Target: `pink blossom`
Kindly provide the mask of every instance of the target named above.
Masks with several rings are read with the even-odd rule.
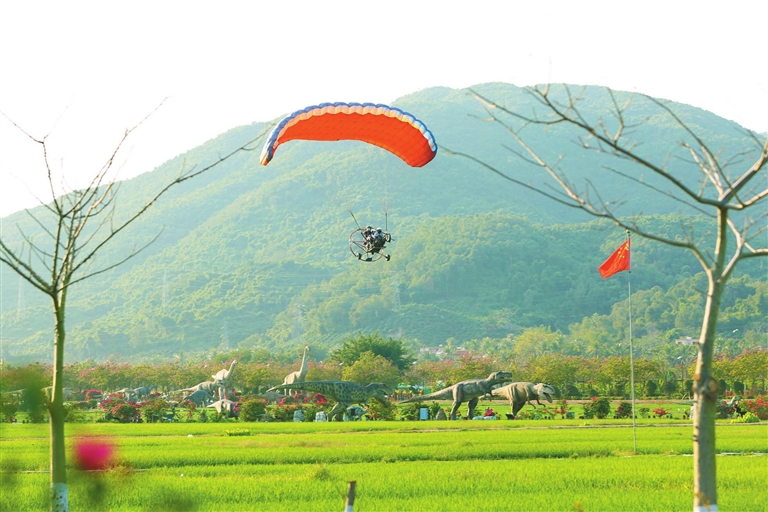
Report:
[[[110,465],[114,451],[114,447],[109,443],[105,441],[93,440],[81,440],[76,443],[74,453],[75,463],[78,468],[85,470],[104,470]]]

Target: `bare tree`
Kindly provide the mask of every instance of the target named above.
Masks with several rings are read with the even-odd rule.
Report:
[[[591,216],[608,220],[644,238],[690,251],[695,255],[708,279],[704,314],[698,344],[698,355],[693,387],[696,413],[693,427],[694,473],[694,511],[717,511],[715,444],[715,421],[718,380],[712,375],[712,361],[721,296],[738,263],[749,258],[768,256],[768,247],[754,245],[765,241],[767,212],[765,207],[767,192],[765,170],[768,155],[768,139],[761,141],[753,132],[746,132],[746,146],[728,152],[725,148],[711,149],[666,102],[640,94],[645,109],[650,106],[683,136],[676,147],[660,161],[652,152],[641,148],[643,141],[632,135],[650,122],[630,110],[639,102],[636,95],[605,90],[607,109],[596,116],[583,103],[586,89],[576,90],[567,86],[552,87],[548,85],[526,89],[533,101],[533,108],[525,114],[504,105],[476,91],[470,91],[485,107],[489,122],[498,123],[517,144],[506,148],[537,172],[538,182],[527,181],[522,175],[520,165],[503,167],[463,152],[449,152],[469,159],[511,182],[540,194],[562,205],[580,210]],[[617,213],[624,201],[605,200],[597,181],[586,180],[582,187],[570,179],[578,170],[565,171],[567,156],[560,156],[555,163],[552,157],[542,156],[544,149],[534,147],[530,140],[542,137],[537,133],[524,132],[536,126],[543,127],[550,137],[570,132],[577,147],[622,161],[622,165],[604,166],[602,171],[625,180],[631,187],[644,187],[677,204],[678,208],[710,219],[713,225],[710,236],[699,234],[681,216],[680,235],[675,237],[653,232],[635,216],[622,216]]]
[[[124,263],[138,254],[156,240],[159,234],[142,246],[132,250],[118,261],[97,262],[97,254],[138,219],[164,194],[174,186],[205,173],[240,152],[255,149],[255,145],[265,134],[269,126],[252,139],[203,167],[181,168],[178,174],[141,206],[118,219],[117,202],[120,183],[115,179],[113,169],[128,138],[147,118],[141,121],[126,131],[104,164],[86,188],[58,196],[49,159],[47,140],[50,134],[40,138],[32,136],[10,120],[18,128],[41,148],[53,201],[34,211],[26,210],[42,234],[33,236],[20,230],[22,243],[17,247],[12,247],[0,236],[0,260],[33,286],[51,299],[54,318],[54,358],[52,392],[48,405],[50,427],[51,510],[63,511],[68,509],[68,499],[64,435],[63,368],[66,333],[65,324],[68,293],[73,285],[106,272]]]

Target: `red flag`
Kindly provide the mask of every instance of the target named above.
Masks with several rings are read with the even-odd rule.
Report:
[[[609,277],[615,274],[626,270],[630,270],[631,265],[630,250],[630,239],[626,239],[628,240],[618,248],[598,269],[604,279]]]

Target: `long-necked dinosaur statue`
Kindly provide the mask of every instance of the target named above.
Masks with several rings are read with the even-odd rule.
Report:
[[[233,383],[233,376],[234,370],[237,364],[237,360],[233,360],[228,370],[224,368],[212,376],[214,382],[218,382],[220,387],[219,386],[218,393],[219,399],[225,399],[234,390]]]
[[[171,394],[180,393],[186,393],[184,392],[192,393],[199,390],[204,390],[209,394],[213,396],[222,384],[217,381],[207,381],[199,383],[195,386],[188,388],[181,389],[172,391]]]
[[[305,382],[306,378],[308,360],[307,356],[310,351],[310,349],[307,345],[304,349],[303,356],[301,364],[300,369],[291,373],[284,378],[283,385],[287,385],[301,382]],[[293,389],[289,387],[284,389],[286,395],[290,395]]]
[[[286,389],[288,388],[315,392],[323,394],[327,398],[338,401],[328,414],[331,419],[341,415],[351,404],[365,404],[372,398],[384,405],[387,405],[386,399],[388,395],[392,394],[392,390],[383,383],[373,383],[366,386],[362,386],[356,383],[347,381],[306,381],[301,383],[283,384],[271,388],[267,392]]]
[[[426,395],[415,397],[405,400],[399,403],[419,402],[427,400],[442,400],[453,399],[453,406],[450,415],[450,420],[455,420],[459,408],[463,402],[468,401],[468,418],[474,417],[474,410],[478,402],[480,397],[490,394],[494,386],[508,382],[512,380],[512,373],[504,371],[499,371],[490,374],[488,378],[484,379],[470,379],[460,382],[442,390]]]
[[[553,401],[552,397],[555,392],[554,388],[550,385],[545,383],[534,384],[530,382],[515,382],[492,391],[492,395],[502,397],[509,400],[512,411],[512,415],[515,417],[525,404],[528,403],[535,408],[535,405],[530,401],[535,400],[539,405],[543,405],[539,400],[542,398],[551,403]]]

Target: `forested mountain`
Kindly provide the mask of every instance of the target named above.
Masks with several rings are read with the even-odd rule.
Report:
[[[604,281],[595,269],[623,240],[624,233],[508,183],[467,160],[442,152],[424,168],[414,169],[380,148],[356,142],[293,142],[283,146],[268,168],[259,165],[259,149],[241,153],[203,175],[176,187],[100,255],[99,265],[117,261],[162,231],[156,242],[121,267],[75,286],[68,301],[68,360],[115,356],[135,359],[216,348],[257,347],[281,352],[306,343],[327,351],[339,345],[344,337],[360,331],[405,338],[422,345],[504,338],[541,325],[564,332],[581,329],[586,321],[613,325],[603,337],[622,339],[621,320],[612,317],[626,300],[628,273]],[[698,263],[687,252],[637,239],[633,246],[632,286],[641,336],[697,335]],[[498,125],[482,122],[483,108],[467,91],[433,87],[392,103],[422,120],[435,135],[438,146],[475,155],[497,165],[510,167],[523,182],[539,180],[531,168],[510,157],[508,136]],[[53,322],[46,298],[2,265],[1,314],[4,359],[50,359]],[[120,186],[118,216],[132,212],[183,168],[206,165],[264,130],[264,122],[234,129]],[[659,233],[677,233],[681,220],[706,231],[706,224],[693,212],[677,213],[680,205],[617,177],[600,182],[602,198],[616,202],[619,214],[639,216],[637,220]],[[726,314],[722,327],[744,333],[764,330],[766,266],[759,258],[739,267],[739,284],[724,306],[740,313]],[[745,132],[733,123],[696,108],[673,103],[675,112],[715,148],[737,149],[745,146]],[[392,260],[366,264],[351,258],[346,239],[356,226],[348,210],[362,223],[386,224],[395,239],[391,246]],[[638,97],[634,133],[649,155],[667,155],[679,138],[680,128],[654,114]],[[542,154],[550,158],[567,153],[580,181],[593,178],[597,167],[605,164],[601,155],[552,143]],[[42,239],[39,228],[23,211],[3,219],[3,239],[12,247],[21,243],[16,227]],[[485,84],[476,88],[503,103],[522,109],[532,100],[519,88],[506,84]],[[588,88],[584,106],[595,112],[610,100],[596,88]],[[531,128],[525,132],[529,139],[546,145],[557,126],[547,133]]]

